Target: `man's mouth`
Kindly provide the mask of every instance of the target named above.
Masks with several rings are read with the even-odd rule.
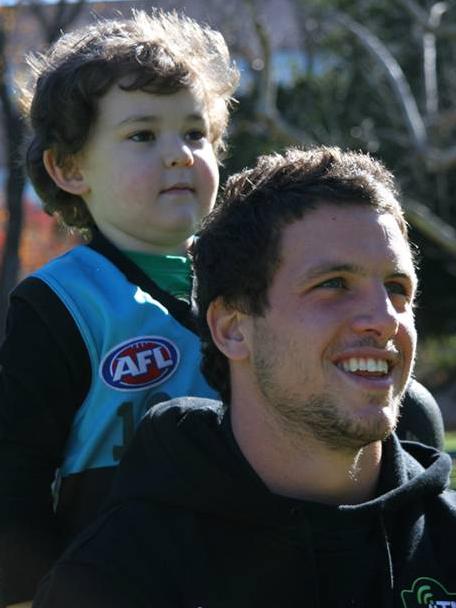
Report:
[[[345,372],[368,377],[383,377],[388,375],[391,367],[388,361],[382,358],[366,357],[368,358],[360,357],[350,357],[339,362],[337,366]]]
[[[334,357],[332,363],[347,377],[354,379],[362,380],[366,382],[370,380],[379,385],[393,382],[393,372],[400,360],[400,355],[396,348],[376,348],[364,347],[360,348],[354,347],[345,350]]]

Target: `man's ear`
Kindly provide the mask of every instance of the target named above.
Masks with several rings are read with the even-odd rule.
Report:
[[[52,149],[48,149],[43,152],[43,163],[49,175],[58,187],[71,194],[82,196],[90,192],[90,188],[87,184],[82,173],[79,168],[76,158],[70,155],[65,161],[63,166],[57,163],[54,151]]]
[[[207,313],[206,319],[211,332],[212,338],[217,347],[228,359],[235,360],[241,360],[246,358],[250,355],[249,340],[249,335],[250,317],[226,305],[220,297],[210,303]]]

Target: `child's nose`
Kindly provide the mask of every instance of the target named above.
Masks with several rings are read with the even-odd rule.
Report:
[[[193,163],[193,154],[189,146],[182,142],[177,142],[169,147],[165,152],[164,150],[163,159],[164,163],[167,168],[177,167],[184,166],[191,166]]]

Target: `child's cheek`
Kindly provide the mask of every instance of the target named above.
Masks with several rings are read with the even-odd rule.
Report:
[[[119,188],[119,189],[129,197],[142,196],[153,193],[154,191],[158,189],[158,179],[154,175],[153,171],[147,169],[147,168],[142,169],[136,168],[138,169],[123,173],[121,171],[116,180]]]

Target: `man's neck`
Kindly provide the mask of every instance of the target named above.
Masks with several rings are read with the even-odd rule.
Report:
[[[271,492],[288,497],[331,504],[358,504],[370,499],[375,495],[381,464],[382,445],[380,441],[372,443],[359,450],[336,450],[327,446],[309,434],[288,433],[260,407],[256,407],[251,403],[247,408],[242,401],[233,400],[231,407],[231,417],[233,434],[244,456]]]

